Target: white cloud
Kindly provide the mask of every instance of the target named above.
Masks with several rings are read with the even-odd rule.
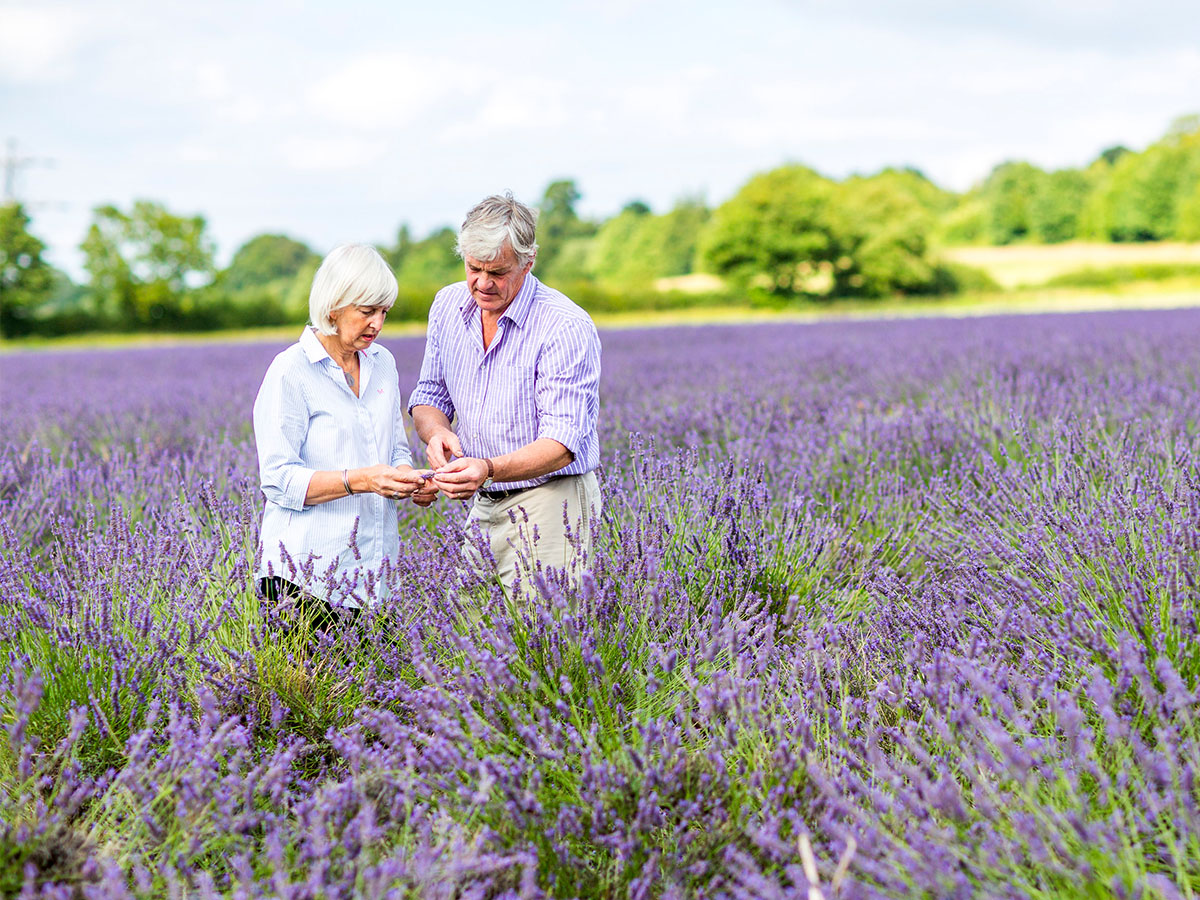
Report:
[[[292,137],[283,141],[280,148],[285,161],[292,169],[310,171],[319,170],[324,171],[347,170],[371,163],[381,158],[387,148],[385,142],[368,138],[349,136],[333,137]]]
[[[18,82],[45,82],[66,81],[73,73],[72,56],[87,37],[88,16],[81,10],[54,5],[0,7],[0,76]]]
[[[424,112],[443,102],[466,83],[465,73],[447,60],[420,57],[396,53],[377,53],[357,59],[313,85],[306,95],[312,112],[321,118],[366,129],[385,130],[410,123]]]
[[[230,156],[220,148],[198,141],[186,141],[175,147],[175,156],[180,162],[201,164],[224,163],[229,161]]]
[[[518,138],[521,131],[528,129],[537,134],[568,132],[577,135],[588,120],[588,114],[593,105],[578,89],[559,80],[533,76],[514,75],[500,80],[483,78],[475,83],[486,86],[476,96],[468,101],[465,90],[457,97],[451,98],[455,105],[448,118],[451,123],[437,133],[443,142],[464,141],[478,146],[499,140],[510,141]]]

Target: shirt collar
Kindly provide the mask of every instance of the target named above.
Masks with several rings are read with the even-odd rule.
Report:
[[[502,314],[500,319],[508,319],[520,328],[524,325],[532,309],[534,296],[540,283],[533,273],[528,272],[518,293]],[[460,305],[460,312],[465,323],[469,323],[477,310],[477,306],[468,288]]]
[[[533,305],[533,300],[539,282],[530,270],[526,275],[521,288],[516,296],[506,309],[500,318],[508,318],[519,327],[523,326],[528,317]]]
[[[324,359],[328,359],[333,362],[329,354],[319,339],[314,329],[310,326],[305,326],[299,339],[299,343],[310,363],[317,363]],[[376,343],[373,343],[360,352],[368,356],[374,356],[378,350]]]

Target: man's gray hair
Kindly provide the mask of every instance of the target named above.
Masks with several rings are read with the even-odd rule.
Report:
[[[331,335],[337,332],[331,317],[332,312],[350,305],[392,308],[398,295],[398,284],[393,272],[376,249],[371,245],[347,243],[337,246],[325,257],[314,277],[309,299],[310,319],[318,334]]]
[[[493,195],[484,199],[469,211],[460,230],[455,252],[464,259],[469,256],[482,262],[491,262],[500,256],[506,242],[512,247],[519,267],[532,262],[537,252],[536,233],[537,211],[515,199],[510,191],[502,195]]]

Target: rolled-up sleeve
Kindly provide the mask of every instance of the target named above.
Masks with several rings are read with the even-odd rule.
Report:
[[[288,385],[284,368],[277,363],[269,367],[254,404],[253,421],[259,464],[261,488],[268,502],[287,509],[298,511],[304,509],[308,487],[315,470],[302,464],[301,451],[308,430],[309,413],[301,390]]]
[[[420,375],[408,402],[408,410],[410,414],[414,407],[420,405],[435,407],[445,414],[449,420],[454,418],[455,410],[444,375],[444,364],[440,344],[440,335],[444,313],[440,296],[431,307],[424,354]]]
[[[538,417],[537,437],[556,440],[577,456],[583,448],[586,437],[595,431],[598,413],[598,399],[600,372],[600,341],[595,328],[589,320],[566,321],[545,348],[538,363],[536,390]]]

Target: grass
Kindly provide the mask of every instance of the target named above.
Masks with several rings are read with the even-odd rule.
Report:
[[[1200,265],[1200,243],[1156,242],[1119,244],[1109,243],[1068,242],[1050,245],[967,246],[946,248],[942,255],[950,261],[983,269],[1002,287],[1014,288],[1044,284],[1051,279],[1077,270],[1148,265]]]

